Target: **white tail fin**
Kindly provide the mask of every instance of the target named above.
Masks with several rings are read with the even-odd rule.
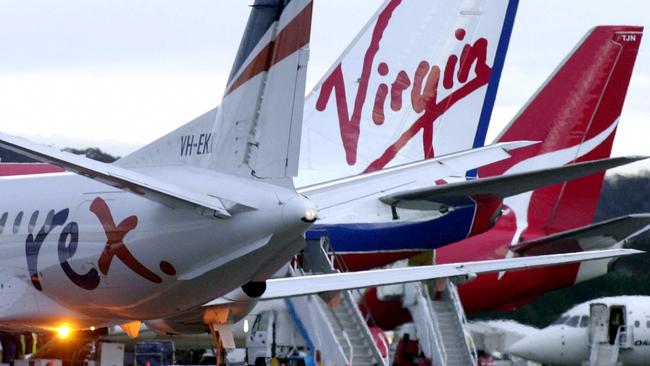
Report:
[[[211,157],[212,149],[212,132],[219,108],[214,108],[184,125],[130,154],[115,162],[118,166],[131,169],[150,167],[184,165],[200,166],[208,163],[204,161]]]
[[[518,0],[463,0],[452,6],[442,0],[416,1],[387,0],[304,101],[304,129],[301,125],[303,100],[301,88],[304,84],[308,34],[308,18],[312,2],[294,0],[289,3],[257,0],[236,60],[222,105],[146,147],[120,160],[117,164],[129,168],[181,164],[204,167],[239,174],[273,178],[296,175],[299,136],[302,128],[302,145],[300,149],[300,186],[352,175],[390,165],[406,163],[435,155],[451,153],[483,145],[518,4]],[[268,54],[271,39],[275,39],[273,47],[281,56],[289,50],[297,50],[280,61]],[[304,23],[302,33],[289,31]],[[259,60],[266,60],[272,65],[269,69]]]
[[[298,159],[302,121],[302,107],[304,103],[305,85],[312,10],[312,2],[308,0],[256,0],[231,75],[215,124],[214,157],[211,161],[210,168],[230,173],[267,178],[283,178],[297,175]]]
[[[400,164],[483,145],[517,7],[517,0],[469,0],[450,3],[442,0],[418,1],[387,0],[306,99],[300,167],[300,185],[371,171],[390,165]]]
[[[312,9],[312,0],[255,0],[248,23],[237,54],[222,103],[218,110],[213,110],[148,146],[121,160],[118,165],[134,168],[154,165],[179,163],[188,164],[236,175],[275,179],[290,182],[289,178],[297,175],[299,154]],[[210,124],[207,120],[211,115],[216,117]]]

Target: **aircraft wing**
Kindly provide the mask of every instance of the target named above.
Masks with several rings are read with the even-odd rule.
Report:
[[[534,170],[526,172],[492,177],[482,178],[475,180],[458,182],[394,193],[380,198],[382,202],[395,207],[413,209],[425,209],[431,206],[431,202],[447,203],[452,202],[457,198],[484,196],[492,196],[500,198],[511,196],[543,187],[579,178],[647,158],[638,156],[630,157],[616,157],[566,165],[553,168]]]
[[[502,259],[450,264],[350,272],[271,279],[266,281],[266,291],[257,299],[264,300],[309,295],[323,292],[347,290],[403,283],[453,277],[473,277],[480,274],[531,268],[624,256],[643,252],[632,249],[613,249],[609,250],[539,256]],[[203,305],[208,306],[221,305],[232,301],[220,298]]]
[[[611,248],[620,243],[622,246],[626,246],[627,242],[648,228],[650,224],[650,214],[633,214],[612,219],[594,224],[529,241],[523,242],[516,245],[511,248],[518,256],[531,256],[575,251],[578,250],[597,250]]]
[[[410,186],[424,182],[434,182],[435,180],[455,175],[464,175],[466,171],[509,158],[508,151],[538,143],[529,141],[518,141],[514,142],[501,143],[445,155],[430,159],[401,165],[369,173],[344,178],[299,188],[298,192],[304,195],[314,202],[320,211],[360,199],[365,199],[384,194],[397,189],[405,190]]]
[[[194,192],[127,169],[96,161],[69,153],[60,151],[54,148],[34,143],[24,139],[0,133],[0,146],[17,153],[25,155],[40,161],[46,162],[117,188],[129,191],[169,206],[178,208],[187,207],[198,207],[203,209],[205,213],[209,213],[219,217],[230,217],[229,213],[221,199],[207,194]]]

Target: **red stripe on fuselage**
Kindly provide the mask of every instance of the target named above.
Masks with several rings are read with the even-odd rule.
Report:
[[[53,165],[42,163],[0,163],[0,177],[14,176],[29,175],[40,174],[59,173],[64,172],[64,169]]]
[[[577,264],[559,265],[549,267],[505,272],[500,278],[499,273],[486,274],[479,276],[473,281],[458,287],[459,294],[464,307],[467,313],[492,310],[502,309],[505,304],[519,304],[524,299],[533,299],[549,291],[573,285],[581,265]],[[511,213],[499,219],[496,226],[487,232],[436,250],[436,264],[443,264],[482,260],[502,259],[507,257],[510,245],[516,230],[514,215]],[[526,253],[530,254],[554,254],[566,250],[570,252],[580,251],[581,248],[564,246],[544,253]],[[543,237],[544,233],[530,233],[524,240],[531,240]]]

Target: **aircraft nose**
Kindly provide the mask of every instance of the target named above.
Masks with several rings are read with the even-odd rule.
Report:
[[[541,329],[540,331],[525,337],[506,348],[507,353],[532,361],[554,364],[562,360],[558,358],[560,347],[558,347],[558,334],[550,334]]]
[[[536,345],[532,337],[525,337],[506,348],[506,352],[513,355],[526,359],[533,360],[537,360],[539,355],[537,353],[536,349]]]

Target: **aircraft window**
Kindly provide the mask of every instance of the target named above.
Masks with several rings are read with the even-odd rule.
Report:
[[[54,210],[50,210],[45,218],[44,227],[45,232],[49,232],[50,228],[55,212]]]
[[[1,235],[4,230],[4,228],[8,217],[8,213],[6,211],[0,218],[0,233]]]
[[[561,316],[561,317],[556,320],[556,321],[551,324],[553,325],[560,325],[565,323],[569,318],[568,316]]]
[[[588,316],[583,316],[581,317],[580,326],[581,328],[588,327],[590,322],[590,317]]]
[[[580,317],[578,316],[572,316],[566,323],[566,325],[570,327],[578,327]]]
[[[13,234],[17,234],[19,230],[20,225],[22,221],[23,216],[23,212],[21,210],[17,215],[14,221],[13,230]]]
[[[634,324],[635,328],[639,328],[640,326],[640,320],[639,322],[638,320],[634,322]]]
[[[646,328],[650,328],[650,320],[646,322]]]
[[[34,230],[36,223],[36,222],[38,218],[39,212],[37,209],[31,216],[28,226],[28,233],[32,234]]]

